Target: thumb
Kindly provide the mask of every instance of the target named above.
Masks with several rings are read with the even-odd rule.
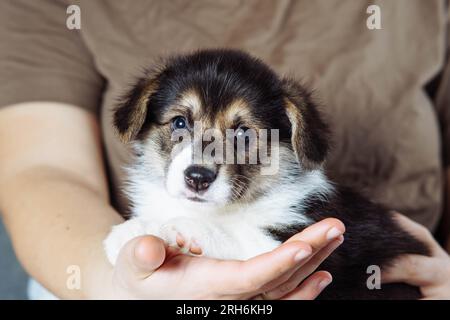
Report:
[[[125,278],[142,279],[146,278],[152,274],[157,269],[161,266],[165,259],[166,255],[166,249],[163,240],[157,237],[149,235],[137,237],[127,242],[120,252],[116,264],[116,271],[120,276]]]

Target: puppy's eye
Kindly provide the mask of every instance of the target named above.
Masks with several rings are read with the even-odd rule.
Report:
[[[236,138],[236,142],[239,141],[243,141],[241,140],[244,136],[245,137],[244,139],[245,147],[248,148],[250,141],[249,135],[245,133],[250,129],[247,127],[241,126],[236,129],[235,134]]]
[[[237,137],[241,137],[244,136],[244,135],[249,128],[245,127],[239,127],[236,131],[236,135]]]
[[[174,130],[177,129],[183,129],[187,128],[187,122],[185,118],[180,116],[173,119],[172,126]]]

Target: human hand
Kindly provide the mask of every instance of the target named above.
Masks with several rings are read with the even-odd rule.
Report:
[[[161,239],[153,236],[145,236],[134,238],[122,248],[111,276],[112,292],[108,297],[119,299],[277,299],[314,299],[332,280],[331,275],[324,271],[314,272],[324,259],[342,243],[345,229],[342,223],[335,219],[326,219],[311,226],[294,236],[279,247],[272,251],[245,261],[229,261],[184,255],[174,248],[166,246]]]
[[[450,299],[450,258],[447,252],[444,251],[426,228],[419,224],[400,214],[396,214],[396,218],[402,227],[418,239],[427,244],[431,251],[431,256],[411,255],[405,255],[396,260],[391,268],[382,272],[382,283],[403,282],[420,287],[424,299]]]

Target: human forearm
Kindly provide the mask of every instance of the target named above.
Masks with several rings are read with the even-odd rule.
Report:
[[[341,223],[332,219],[327,219],[306,229],[294,238],[273,251],[246,261],[218,261],[208,258],[180,255],[168,249],[161,239],[150,236],[132,239],[122,249],[113,271],[106,261],[102,243],[111,226],[122,221],[116,212],[108,205],[108,188],[103,161],[99,126],[95,115],[77,107],[58,103],[34,102],[7,107],[0,111],[0,209],[19,258],[30,274],[61,298],[195,298],[239,298],[254,297],[264,291],[274,289],[270,296],[279,297],[276,288],[280,285],[285,296],[286,272],[296,274],[300,267],[313,271],[329,253],[330,240],[324,235],[333,227],[343,228]],[[324,289],[319,283],[330,280],[330,275],[322,272],[317,272],[302,282],[302,286],[290,293],[289,298],[313,299]],[[68,278],[67,267],[77,265],[81,272],[81,290],[70,290],[66,285]],[[312,253],[301,261],[293,258],[305,247]],[[293,289],[305,278],[296,276],[288,284]]]
[[[102,246],[102,242],[112,225],[120,223],[122,220],[113,208],[109,206],[105,196],[84,182],[82,178],[63,170],[50,167],[33,167],[12,177],[0,185],[0,210],[3,214],[4,220],[19,259],[30,274],[61,298],[80,298],[93,297],[106,294],[109,278],[112,269],[105,257]],[[72,265],[79,266],[81,273],[81,290],[70,290],[66,285],[68,277],[67,268]]]

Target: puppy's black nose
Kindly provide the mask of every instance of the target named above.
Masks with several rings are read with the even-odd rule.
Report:
[[[192,190],[197,192],[205,190],[209,187],[211,183],[215,180],[216,176],[215,172],[207,168],[200,166],[196,165],[192,165],[187,168],[184,172],[185,177],[185,181],[188,187]]]

